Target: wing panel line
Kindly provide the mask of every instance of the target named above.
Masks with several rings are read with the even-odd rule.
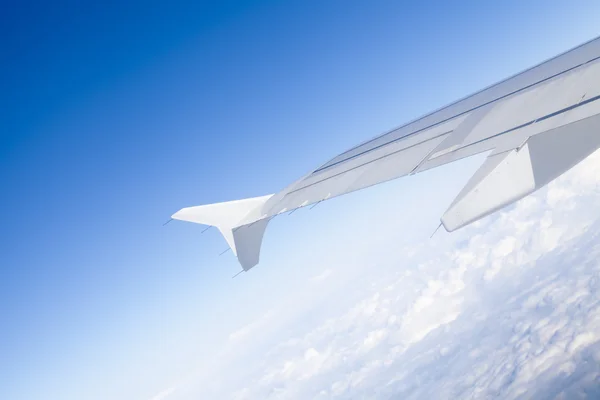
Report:
[[[599,95],[570,106],[554,112],[527,122],[499,133],[474,142],[466,145],[460,148],[461,149],[467,148],[480,143],[486,141],[493,139],[511,132],[518,130],[535,123],[540,122],[559,115],[572,110],[593,102],[600,100],[600,95]]]
[[[452,131],[448,131],[428,139],[410,146],[382,156],[377,158],[353,167],[328,177],[312,183],[293,190],[287,193],[286,192],[286,196],[312,186],[333,178],[356,169],[370,164],[391,156],[431,141],[439,138],[445,135],[452,133]]]

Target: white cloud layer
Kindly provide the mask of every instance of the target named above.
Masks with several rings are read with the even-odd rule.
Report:
[[[544,189],[503,211],[452,235],[440,234],[433,240],[390,253],[388,265],[375,270],[368,270],[356,281],[336,292],[339,299],[360,289],[357,301],[321,320],[298,323],[241,365],[233,362],[227,373],[237,376],[229,385],[219,387],[215,398],[250,399],[319,399],[400,398],[405,399],[540,398],[574,399],[600,397],[600,194],[596,188],[600,179],[600,152],[596,154]],[[253,328],[241,335],[231,335],[251,347]],[[325,281],[334,271],[325,268],[323,274],[312,279],[316,282]]]
[[[171,396],[174,392],[175,394],[176,388],[174,387],[172,387],[165,390],[164,390],[153,397],[149,400],[164,400]]]

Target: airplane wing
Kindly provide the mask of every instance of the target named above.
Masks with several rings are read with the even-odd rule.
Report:
[[[414,174],[483,152],[489,152],[488,157],[440,219],[446,230],[452,231],[473,222],[522,198],[543,186],[571,168],[600,147],[600,38],[596,38],[571,50],[366,142],[340,154],[278,193],[256,199],[187,208],[173,215],[174,219],[210,224],[214,218],[192,218],[188,215],[199,209],[208,216],[212,207],[222,213],[222,204],[235,204],[235,215],[244,215],[233,222],[227,221],[226,226],[216,224],[226,237],[245,271],[258,263],[262,236],[268,220],[277,214],[299,208],[407,175]],[[240,204],[248,205],[240,210]]]

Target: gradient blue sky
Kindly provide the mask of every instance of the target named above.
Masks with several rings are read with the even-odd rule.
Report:
[[[0,294],[0,399],[147,399],[211,364],[230,333],[261,316],[271,303],[295,303],[311,277],[344,258],[357,258],[347,243],[364,243],[361,255],[385,228],[403,231],[406,241],[426,236],[473,166],[466,164],[355,194],[276,220],[267,232],[261,265],[234,281],[229,278],[239,269],[232,255],[216,256],[227,246],[214,230],[200,236],[201,226],[179,223],[161,225],[179,207],[271,194],[344,149],[598,35],[598,1],[474,1],[452,2],[346,1],[292,1],[144,2],[123,4],[25,3],[4,7],[0,22],[2,49],[0,63],[0,177],[3,183]],[[373,221],[387,222],[386,227],[373,228]]]

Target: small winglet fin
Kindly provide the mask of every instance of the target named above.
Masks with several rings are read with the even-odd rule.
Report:
[[[243,269],[247,271],[258,263],[262,241],[269,219],[261,214],[262,207],[272,195],[253,198],[184,208],[172,215],[172,219],[214,226],[219,230],[238,259]]]

